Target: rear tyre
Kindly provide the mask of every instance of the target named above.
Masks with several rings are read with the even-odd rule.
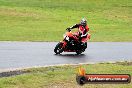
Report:
[[[85,49],[87,48],[87,42],[84,43]]]
[[[78,55],[82,53],[82,51],[80,50],[78,51],[76,51],[77,56]]]
[[[62,49],[63,43],[59,42],[56,46],[54,50],[55,53],[58,54],[62,53],[63,51],[63,47]]]

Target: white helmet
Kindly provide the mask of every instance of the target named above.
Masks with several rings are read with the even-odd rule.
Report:
[[[87,22],[88,21],[84,18],[82,19],[81,20],[80,24],[84,26],[86,26]]]

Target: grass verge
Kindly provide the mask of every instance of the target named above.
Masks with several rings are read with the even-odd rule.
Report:
[[[75,79],[76,75],[79,65],[73,65],[75,66],[70,65],[66,65],[64,66],[54,66],[48,67],[34,68],[22,70],[23,72],[27,72],[25,74],[8,77],[6,77],[0,78],[0,88],[107,88],[131,88],[132,86],[132,82],[129,84],[87,84],[83,86],[81,86],[77,84]],[[82,66],[86,69],[87,73],[91,73],[96,74],[98,73],[103,74],[121,74],[128,74],[132,75],[132,63],[130,62],[119,62],[115,63],[108,63],[90,64],[84,65]]]
[[[0,41],[60,41],[62,38],[63,33],[64,33],[66,28],[73,25],[74,24],[79,22],[82,17],[86,17],[87,18],[90,29],[90,33],[92,34],[91,40],[90,41],[126,41],[132,41],[132,24],[132,0],[80,0],[64,0],[66,1],[60,0],[0,0]]]

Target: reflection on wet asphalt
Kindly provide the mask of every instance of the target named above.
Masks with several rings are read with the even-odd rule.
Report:
[[[67,52],[65,52],[60,55],[55,55],[53,51],[55,46],[58,43],[56,42],[0,42],[0,69],[15,68],[29,67],[36,66],[52,65],[61,64],[70,64],[87,63],[91,63],[104,62],[108,62],[113,61],[111,62],[118,61],[132,61],[132,43],[130,42],[90,42],[88,43],[88,47],[84,53],[80,55],[76,55],[75,52],[65,53]]]

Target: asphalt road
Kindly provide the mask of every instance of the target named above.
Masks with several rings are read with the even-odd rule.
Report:
[[[3,69],[21,68],[26,67],[43,66],[47,65],[66,64],[72,64],[85,63],[89,63],[106,62],[125,61],[132,61],[132,42],[94,42],[90,42],[88,43],[88,47],[85,52],[81,55],[77,56],[74,52],[72,53],[62,53],[62,55],[55,55],[53,51],[55,46],[58,43],[56,42],[0,42],[0,70]]]

